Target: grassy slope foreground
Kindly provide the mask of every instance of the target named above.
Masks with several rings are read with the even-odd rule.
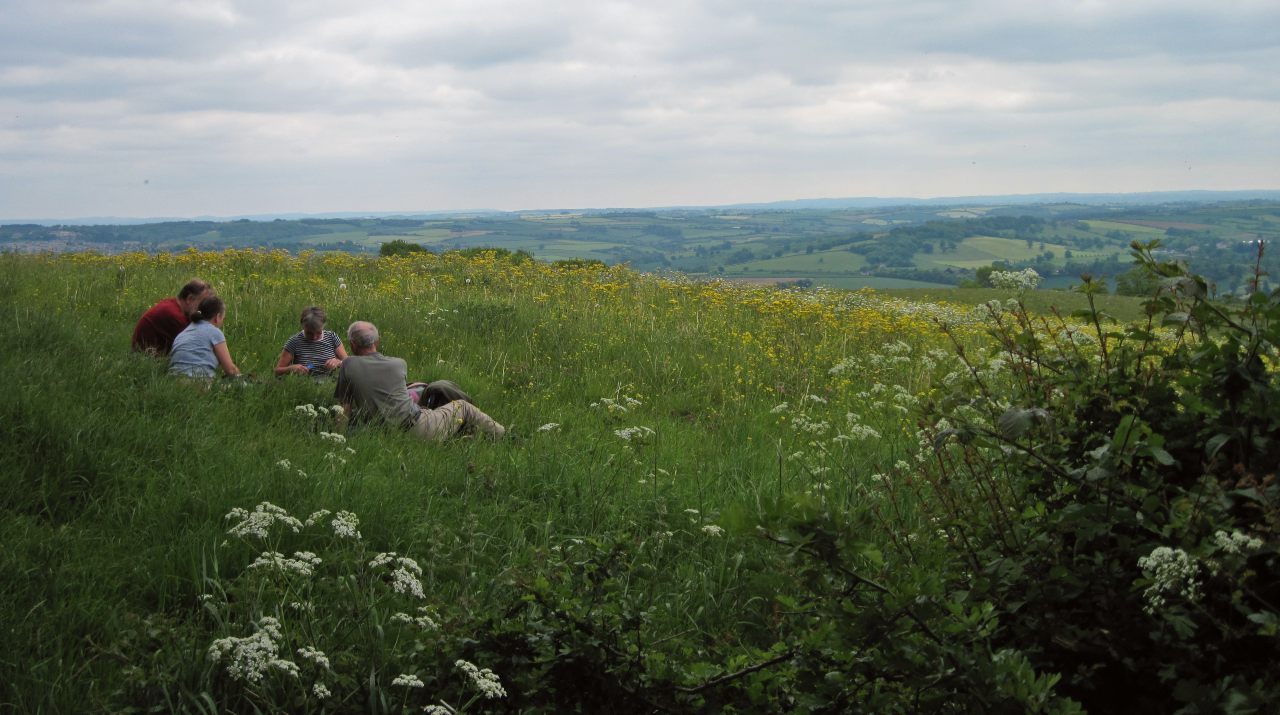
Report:
[[[1004,405],[1030,371],[987,352],[981,313],[1009,328],[1003,307],[973,309],[835,291],[794,292],[645,276],[619,268],[555,266],[444,254],[394,258],[230,251],[209,253],[0,257],[1,363],[10,383],[1,408],[0,623],[9,645],[0,657],[0,709],[58,712],[146,710],[337,712],[474,712],[963,711],[992,708],[1070,712],[1077,706],[1057,691],[1096,702],[1090,687],[1125,668],[1067,658],[1018,625],[1020,598],[991,586],[1063,580],[1056,565],[984,551],[984,544],[1048,544],[1045,504],[1061,498],[1022,487],[1009,465],[1000,484],[933,470],[951,428],[925,419],[938,405],[954,422],[977,417],[954,396]],[[377,429],[343,436],[328,415],[332,385],[293,379],[198,385],[167,378],[161,365],[126,350],[130,328],[141,311],[194,275],[211,281],[230,306],[224,331],[240,369],[265,377],[305,306],[324,305],[337,332],[356,318],[378,323],[386,353],[407,359],[412,379],[454,378],[515,434],[499,443],[463,439],[436,446]],[[1096,353],[1074,325],[1049,321],[1047,343],[1083,360]],[[1030,435],[1041,414],[1030,409],[1015,420]],[[999,449],[955,456],[972,468]],[[1143,577],[1131,559],[1127,583]],[[969,348],[962,363],[951,341]]]
[[[4,405],[3,619],[11,647],[2,665],[10,703],[21,709],[107,708],[163,693],[181,701],[215,686],[204,649],[225,630],[250,624],[215,624],[200,606],[213,581],[232,579],[253,559],[227,536],[226,513],[267,501],[302,517],[321,509],[354,511],[370,550],[415,555],[429,604],[475,615],[507,607],[553,554],[614,533],[663,540],[629,576],[629,596],[651,605],[666,639],[678,636],[709,650],[706,660],[725,658],[761,638],[777,607],[760,596],[786,584],[762,561],[775,555],[730,525],[783,493],[811,491],[818,480],[784,459],[799,439],[773,407],[814,394],[845,404],[872,376],[833,379],[826,373],[839,361],[900,339],[924,346],[938,343],[924,309],[850,294],[805,296],[735,286],[661,281],[618,269],[554,269],[543,264],[423,257],[419,262],[245,252],[3,258],[5,372],[13,377]],[[295,412],[299,404],[331,405],[331,385],[268,378],[247,386],[203,388],[166,378],[159,363],[128,353],[128,336],[137,314],[193,275],[210,280],[230,306],[224,332],[241,369],[266,376],[305,306],[324,305],[336,330],[358,318],[377,321],[386,353],[406,358],[416,379],[454,378],[518,437],[502,443],[420,444],[396,433],[361,433],[340,447],[317,434],[334,429]],[[883,445],[852,443],[842,459],[867,466],[894,461],[894,427],[879,426],[891,438]],[[852,499],[862,468],[833,483],[833,498]],[[616,432],[643,427],[631,441]]]

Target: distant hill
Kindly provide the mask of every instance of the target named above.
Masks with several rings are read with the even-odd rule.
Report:
[[[911,199],[912,203],[862,208],[837,204],[888,202],[892,199],[828,199],[736,207],[497,212],[484,211],[355,217],[346,212],[296,218],[275,217],[102,224],[0,224],[0,251],[33,252],[98,251],[179,251],[187,249],[266,248],[296,252],[312,250],[377,254],[388,241],[415,244],[433,252],[493,248],[527,253],[542,261],[589,260],[628,265],[637,271],[675,271],[688,275],[797,286],[818,285],[840,288],[918,288],[954,286],[974,282],[980,269],[1037,270],[1048,287],[1069,287],[1084,274],[1116,280],[1130,269],[1130,243],[1160,239],[1163,257],[1186,261],[1225,292],[1246,291],[1255,279],[1259,242],[1280,242],[1280,192],[1156,192],[1141,194],[1039,194],[964,203],[965,199]],[[1262,268],[1270,276],[1280,275],[1280,253],[1265,251]],[[1213,201],[1226,194],[1238,200]]]
[[[1134,206],[1179,203],[1208,203],[1230,201],[1280,201],[1280,190],[1252,190],[1230,191],[1193,190],[1128,193],[1055,193],[921,198],[909,197],[857,197],[800,199],[769,202],[698,206],[688,205],[640,208],[616,207],[563,209],[553,208],[505,212],[493,209],[432,211],[428,210],[385,212],[346,211],[317,213],[283,213],[219,216],[173,217],[82,217],[67,219],[29,218],[0,218],[0,225],[22,224],[51,226],[132,225],[186,221],[206,221],[389,218],[420,219],[485,216],[502,214],[624,211],[715,210],[818,210],[863,209],[916,206],[975,206],[1057,204]]]
[[[860,209],[896,206],[957,206],[974,205],[989,206],[993,204],[1018,205],[1049,204],[1112,205],[1150,205],[1174,203],[1208,203],[1226,201],[1280,200],[1280,190],[1213,191],[1205,190],[1129,193],[1059,193],[921,198],[897,197],[863,197],[804,199],[759,203],[736,204],[726,208],[757,209]]]

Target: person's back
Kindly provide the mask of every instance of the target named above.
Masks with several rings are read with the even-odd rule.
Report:
[[[192,279],[180,289],[177,297],[164,299],[145,311],[136,323],[131,339],[131,348],[135,351],[161,355],[169,354],[176,338],[190,323],[190,315],[210,293],[210,285],[199,279]]]
[[[131,346],[133,350],[141,352],[150,352],[162,355],[169,353],[176,336],[189,325],[189,320],[177,298],[167,298],[154,305],[139,318],[132,335]]]
[[[335,395],[339,402],[351,404],[353,409],[352,424],[386,424],[400,428],[411,426],[418,417],[420,410],[406,386],[407,365],[404,360],[374,352],[349,357],[343,362],[339,372]]]
[[[169,374],[193,377],[211,378],[215,377],[218,363],[213,347],[226,341],[221,329],[206,321],[189,324],[174,340],[169,356]]]
[[[231,358],[222,329],[226,314],[224,302],[218,296],[207,296],[192,314],[190,323],[175,339],[169,358],[169,374],[203,378],[213,378],[219,366],[227,377],[239,376],[239,370]]]
[[[384,424],[409,431],[416,436],[430,441],[443,441],[456,434],[475,432],[499,439],[506,432],[504,427],[464,399],[455,399],[435,409],[421,409],[407,385],[407,366],[404,360],[385,356],[378,352],[378,333],[375,325],[367,321],[357,321],[348,328],[348,339],[354,354],[343,362],[339,372],[335,395],[352,424]],[[466,393],[455,390],[464,398]]]

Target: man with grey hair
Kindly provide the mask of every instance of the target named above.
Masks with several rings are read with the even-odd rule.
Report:
[[[353,354],[343,361],[338,377],[335,395],[352,425],[384,424],[408,430],[422,439],[441,441],[461,432],[474,431],[497,438],[505,434],[505,428],[469,402],[462,400],[454,400],[434,409],[422,409],[407,386],[407,367],[404,360],[378,353],[379,335],[376,326],[366,321],[357,321],[348,328],[348,339]]]

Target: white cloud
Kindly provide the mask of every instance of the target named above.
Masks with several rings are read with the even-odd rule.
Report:
[[[277,2],[10,0],[0,34],[0,216],[219,214],[290,211],[627,206],[753,201],[814,196],[1275,187],[1280,183],[1280,42],[1280,5],[1269,1],[1127,0],[1123,2],[971,0],[629,2],[412,2],[408,0]]]

